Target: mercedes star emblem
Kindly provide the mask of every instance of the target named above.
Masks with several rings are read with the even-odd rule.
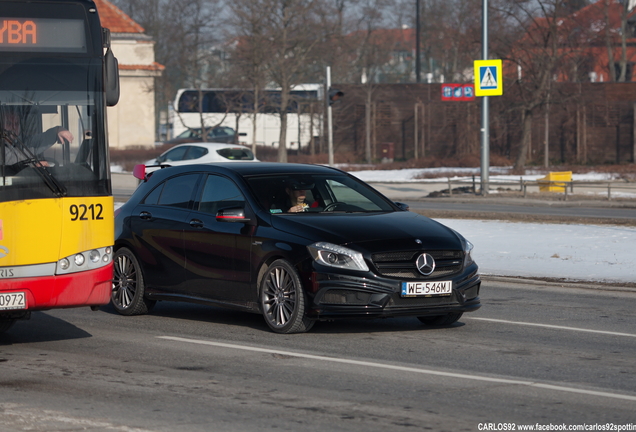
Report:
[[[419,272],[426,276],[428,276],[432,274],[436,266],[434,258],[428,253],[424,253],[419,255],[416,261],[416,265]]]

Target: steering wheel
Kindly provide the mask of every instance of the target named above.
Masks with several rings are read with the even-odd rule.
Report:
[[[328,211],[326,212],[333,211],[341,204],[345,204],[344,203],[336,201],[334,201],[326,206],[323,211]]]

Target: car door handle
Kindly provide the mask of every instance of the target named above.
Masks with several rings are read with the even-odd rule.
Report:
[[[203,228],[204,224],[201,220],[196,219],[192,219],[189,223],[193,228]]]
[[[152,214],[151,213],[146,211],[141,211],[143,212],[140,212],[139,216],[141,219],[148,220],[152,218]]]

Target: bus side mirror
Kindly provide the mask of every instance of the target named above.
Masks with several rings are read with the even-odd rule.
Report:
[[[120,93],[118,62],[111,50],[110,45],[110,30],[106,28],[103,28],[103,45],[106,50],[104,57],[105,94],[106,102],[107,106],[114,106],[119,102]]]
[[[117,59],[114,56],[110,48],[106,50],[105,59],[105,80],[106,102],[107,106],[114,106],[119,102],[120,93],[118,63]]]

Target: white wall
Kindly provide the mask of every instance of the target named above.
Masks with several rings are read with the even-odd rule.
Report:
[[[107,112],[108,118],[109,144],[111,148],[122,148],[140,146],[153,146],[155,141],[155,110],[154,77],[159,75],[160,71],[156,70],[154,59],[154,43],[145,38],[141,40],[129,39],[118,39],[123,36],[112,37],[112,50],[119,63],[120,69],[120,99],[116,107],[109,107]]]

